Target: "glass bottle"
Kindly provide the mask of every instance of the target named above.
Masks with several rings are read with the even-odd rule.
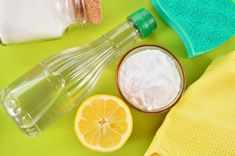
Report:
[[[144,9],[140,9],[128,17],[128,20],[106,34],[94,41],[84,46],[68,49],[60,52],[42,62],[31,70],[4,89],[2,91],[0,95],[0,102],[8,113],[15,121],[20,129],[26,134],[30,136],[35,136],[45,129],[59,117],[80,104],[95,85],[98,79],[107,65],[119,55],[133,45],[140,39],[147,37],[155,30],[157,26],[155,21],[151,14]]]
[[[93,23],[94,24],[100,22],[102,17],[101,6],[100,0],[43,0],[29,1],[31,0],[0,0],[0,12],[1,16],[0,21],[0,37],[3,44],[19,43],[28,41],[58,38],[62,36],[64,32],[70,25],[77,24]]]

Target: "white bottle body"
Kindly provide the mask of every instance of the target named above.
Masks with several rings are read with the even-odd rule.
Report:
[[[76,23],[76,20],[74,16],[73,7],[71,0],[12,0],[0,0],[0,16],[1,14],[0,23],[0,36],[2,44],[9,44],[18,43],[35,40],[49,39],[58,38],[62,36],[65,29],[70,25]]]

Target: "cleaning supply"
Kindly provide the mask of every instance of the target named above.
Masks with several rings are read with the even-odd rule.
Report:
[[[66,50],[52,56],[35,67],[4,89],[0,95],[0,101],[8,113],[15,121],[20,129],[26,134],[30,136],[35,136],[40,133],[58,118],[73,108],[78,106],[95,85],[99,77],[110,62],[133,45],[142,38],[147,37],[155,31],[156,27],[156,22],[150,13],[144,9],[140,9],[129,16],[127,21],[123,23],[108,33],[87,45],[81,47],[77,47]]]
[[[184,89],[185,83],[185,79],[183,71],[181,66],[179,62],[169,53],[164,49],[160,47],[153,45],[148,45],[135,48],[128,53],[121,61],[118,70],[118,85],[122,96],[131,104],[138,109],[142,111],[149,112],[159,112],[167,109],[170,107],[178,100]]]
[[[31,0],[0,0],[0,16],[1,14],[0,23],[0,38],[3,44],[17,43],[35,40],[47,39],[58,38],[62,36],[65,29],[69,26],[73,24],[99,23],[102,17],[100,2],[100,0]]]
[[[153,5],[162,18],[176,31],[183,41],[187,51],[189,57],[192,57],[200,55],[210,51],[214,49],[228,40],[235,34],[235,3],[231,0],[187,0],[189,1],[181,0],[152,0]]]
[[[208,156],[235,156],[235,106],[235,66],[234,62],[235,58],[235,51],[232,52],[225,55],[226,56],[219,57],[211,64],[199,80],[190,86],[177,104],[168,114],[165,120],[160,128],[157,132],[150,146],[144,156],[151,156],[155,153],[164,156],[178,155],[193,156],[199,155]]]
[[[77,112],[74,125],[76,134],[78,138],[84,146],[90,149],[100,152],[111,152],[117,150],[123,146],[130,136],[132,131],[133,123],[131,113],[127,105],[120,99],[114,96],[108,95],[96,95],[87,99],[79,108]]]

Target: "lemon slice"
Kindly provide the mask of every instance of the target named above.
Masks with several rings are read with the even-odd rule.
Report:
[[[125,103],[120,99],[114,96],[106,95],[97,95],[92,97],[91,97],[84,102],[80,107],[77,112],[75,120],[75,132],[78,138],[84,146],[90,149],[101,152],[110,152],[118,149],[122,147],[129,137],[131,133],[133,124],[132,117],[129,109]]]

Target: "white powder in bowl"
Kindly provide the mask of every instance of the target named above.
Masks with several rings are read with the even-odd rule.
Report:
[[[177,68],[175,60],[167,54],[156,48],[157,49],[145,49],[130,56],[127,56],[122,63],[119,70],[119,86],[123,96],[125,97],[127,101],[139,109],[147,111],[151,111],[158,110],[171,104],[175,100],[179,93],[181,89],[181,81],[180,72]]]

